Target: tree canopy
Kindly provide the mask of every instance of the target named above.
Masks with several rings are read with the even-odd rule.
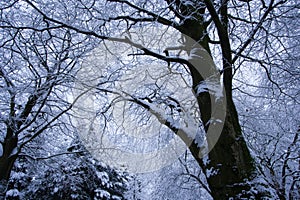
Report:
[[[185,188],[194,188],[196,196],[204,194],[204,198],[227,199],[298,199],[299,195],[299,110],[299,4],[294,0],[222,0],[218,1],[204,0],[110,0],[102,1],[70,0],[66,1],[48,0],[39,1],[15,0],[10,2],[1,1],[0,42],[1,65],[0,78],[0,122],[1,126],[0,141],[0,190],[2,196],[14,196],[18,190],[26,190],[30,196],[32,191],[25,186],[37,172],[39,180],[54,183],[46,190],[34,189],[39,197],[55,194],[75,198],[93,198],[101,194],[101,198],[147,198],[141,194],[143,180],[132,179],[131,193],[124,196],[128,174],[118,174],[116,168],[123,168],[132,173],[149,173],[158,170],[157,179],[145,178],[155,186],[145,190],[153,190],[167,198],[175,198],[174,194],[161,191],[179,183],[180,195]],[[72,181],[72,176],[89,191],[78,194],[72,193],[72,187],[55,184],[61,181]],[[51,176],[34,169],[37,163],[28,164],[33,160],[44,160],[37,157],[50,159],[45,170],[51,172]],[[18,170],[25,171],[18,163],[23,163],[30,168],[26,176],[18,177]],[[171,181],[162,180],[160,173],[164,173],[165,167],[172,169],[172,173],[166,173]],[[107,187],[101,183],[105,178],[99,176],[99,169],[113,184]],[[53,164],[52,156],[56,159],[61,155],[68,164]],[[74,140],[84,146],[74,151]],[[98,159],[110,166],[104,167],[93,159]],[[178,182],[171,182],[173,176],[178,176]],[[87,166],[81,166],[80,160],[86,162]],[[60,167],[61,171],[57,172],[54,167]],[[94,183],[84,181],[91,178]],[[67,194],[60,192],[62,187]],[[56,144],[50,146],[52,139]],[[74,186],[74,191],[80,189]]]

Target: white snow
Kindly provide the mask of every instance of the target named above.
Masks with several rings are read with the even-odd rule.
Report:
[[[119,182],[114,183],[115,187],[116,186],[122,187],[123,185],[123,183]]]
[[[12,190],[8,190],[6,193],[6,197],[19,197],[20,195],[20,191],[19,193],[18,189],[10,189]]]
[[[20,180],[26,176],[26,174],[22,172],[14,172],[13,174],[12,172],[11,178],[18,180]]]
[[[79,195],[77,194],[71,194],[72,199],[78,199]]]
[[[114,200],[121,200],[122,198],[118,196],[114,195],[113,195],[111,199]]]
[[[209,164],[210,162],[210,160],[208,156],[206,155],[207,156],[203,157],[203,163],[205,166]]]
[[[214,169],[212,166],[211,168],[206,170],[206,174],[208,178],[209,177],[217,175],[219,172],[219,170],[218,169]]]
[[[191,1],[183,1],[182,4],[186,6],[194,6],[194,3]]]
[[[193,139],[197,133],[198,127],[199,127],[199,123],[197,123],[196,119],[190,114],[186,112],[185,112],[182,117],[182,120],[180,122],[180,129],[184,131],[187,135],[189,138]],[[201,143],[201,141],[197,141],[200,143]]]
[[[110,193],[105,190],[100,189],[96,189],[95,191],[96,195],[97,196],[93,199],[98,199],[96,197],[105,198],[109,199],[110,197]]]
[[[211,79],[206,79],[206,80],[201,82],[197,87],[197,95],[204,92],[210,92],[210,94],[215,96],[216,100],[217,100],[223,97],[223,89],[221,85],[217,79],[216,80],[213,78],[209,78]]]
[[[224,122],[220,119],[217,119],[213,117],[211,117],[211,119],[206,123],[206,127],[207,126],[211,124],[216,125],[217,123],[221,123]]]
[[[199,133],[196,133],[195,138],[194,136],[195,142],[199,148],[201,147],[205,147],[203,146],[204,140],[203,136],[202,138],[201,135]]]
[[[199,95],[201,93],[208,92],[208,89],[206,85],[204,84],[202,84],[200,83],[197,88],[197,95]]]
[[[59,189],[56,187],[55,187],[53,191],[53,193],[57,193]]]
[[[105,172],[96,172],[97,177],[100,179],[103,185],[109,185],[109,177],[107,173]]]
[[[182,131],[185,135],[191,139],[195,139],[195,141],[198,145],[198,147],[202,147],[204,143],[203,142],[203,138],[202,138],[198,135],[197,135],[199,128],[199,123],[200,123],[192,114],[187,111],[181,113],[180,119],[176,120],[174,120],[170,117],[165,114],[165,110],[158,107],[158,106],[145,101],[142,102],[150,107],[150,112],[156,116],[159,121],[163,124],[165,124],[165,122],[170,122],[171,126],[177,129],[179,130],[177,131]]]
[[[18,148],[16,146],[12,151],[10,155],[11,156],[13,156],[17,154],[18,150]]]
[[[199,48],[195,47],[191,49],[190,53],[190,57],[191,59],[196,58],[204,59],[205,57],[204,58],[203,53],[202,54],[198,52],[203,52],[204,52],[204,56],[206,52],[203,48]]]
[[[167,120],[167,117],[165,113],[165,110],[162,109],[157,106],[154,105],[150,103],[148,103],[148,105],[150,108],[150,112],[154,114],[160,122],[164,124]]]

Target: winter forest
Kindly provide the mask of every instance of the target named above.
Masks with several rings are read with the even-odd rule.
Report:
[[[300,3],[296,0],[0,0],[0,199],[15,200],[32,199],[153,200],[222,200],[258,199],[300,200],[300,195],[300,35]]]

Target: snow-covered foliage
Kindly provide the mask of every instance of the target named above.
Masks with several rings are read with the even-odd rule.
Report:
[[[90,154],[86,152],[79,142],[74,142],[68,149],[71,154],[67,154],[47,159],[34,160],[28,157],[21,157],[16,163],[9,183],[9,187],[6,193],[6,198],[9,199],[18,195],[22,199],[89,199],[94,200],[99,199],[124,199],[124,193],[128,188],[130,177],[126,172],[113,169],[92,158]],[[50,148],[47,144],[45,147]]]
[[[142,168],[161,169],[155,173],[131,176],[94,159],[78,141],[70,145],[70,139],[75,131],[72,108],[75,97],[69,97],[79,83],[93,89],[93,105],[88,98],[82,98],[83,110],[96,107],[93,117],[100,122],[96,128],[114,144],[121,148],[121,156],[125,152],[146,154],[155,157],[149,152],[162,149],[182,131],[187,138],[192,139],[197,150],[202,149],[206,135],[203,127],[209,124],[225,123],[220,118],[208,118],[207,123],[201,124],[202,112],[198,105],[202,103],[196,96],[210,92],[215,100],[225,97],[219,80],[225,85],[230,99],[232,90],[234,100],[237,106],[242,130],[257,166],[258,178],[250,181],[243,180],[250,190],[242,192],[256,195],[268,189],[274,199],[300,199],[300,192],[300,150],[299,61],[300,46],[299,33],[299,2],[295,0],[213,0],[130,0],[93,1],[85,0],[60,0],[20,1],[16,0],[0,2],[0,165],[1,169],[0,192],[6,187],[5,183],[12,165],[17,157],[6,192],[6,199],[199,199],[210,199],[209,181],[204,180],[225,173],[212,168],[206,168],[208,163],[219,162],[206,157],[197,163],[191,159],[191,153],[176,155],[170,160],[165,156],[159,157],[159,162],[142,162]],[[203,48],[188,46],[183,33],[195,36]],[[201,74],[205,80],[201,80],[188,65],[194,61],[201,61],[197,70],[204,70],[207,76]],[[107,156],[106,161],[120,160],[120,156]],[[98,136],[89,138],[98,145],[102,138]],[[223,139],[238,141],[244,138],[234,136]],[[137,166],[136,157],[128,162],[133,166]],[[102,52],[91,51],[102,44]],[[228,120],[238,119],[234,112]],[[240,193],[231,199],[243,198]],[[240,128],[238,122],[234,124],[228,125]],[[116,42],[111,50],[109,42]],[[104,150],[100,148],[100,154],[105,156]],[[234,154],[244,150],[236,148]],[[85,124],[87,119],[81,119],[80,123]],[[216,75],[213,80],[209,80],[210,75]],[[193,79],[200,79],[194,86]],[[92,81],[85,81],[86,76]]]
[[[300,158],[299,150],[300,144],[300,123],[299,118],[300,104],[299,92],[300,78],[299,71],[300,61],[299,63],[300,42],[299,37],[282,39],[283,35],[294,35],[297,30],[299,33],[298,19],[295,15],[295,11],[288,9],[292,7],[293,1],[290,1],[290,6],[283,8],[286,12],[284,18],[278,18],[274,24],[267,29],[275,34],[262,33],[256,40],[260,42],[270,42],[271,49],[275,47],[281,51],[274,51],[269,49],[263,54],[257,54],[256,51],[249,51],[249,55],[243,62],[237,72],[235,83],[238,89],[235,93],[235,98],[240,116],[241,124],[249,145],[256,160],[265,183],[271,190],[275,191],[274,195],[281,199],[299,199],[300,181],[299,183],[300,170],[299,166]],[[255,47],[260,52],[265,50]],[[257,64],[253,60],[261,60]]]
[[[11,189],[7,191],[6,194],[6,198],[7,200],[12,199],[16,199],[20,198],[20,191],[19,193],[18,189]]]

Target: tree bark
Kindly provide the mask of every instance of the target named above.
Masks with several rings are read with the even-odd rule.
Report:
[[[189,147],[192,154],[202,169],[205,173],[211,192],[213,198],[218,200],[231,198],[238,199],[244,198],[249,199],[260,199],[269,195],[267,191],[259,191],[254,193],[251,189],[253,186],[251,182],[257,174],[255,163],[250,153],[242,133],[236,109],[232,97],[232,67],[231,50],[227,31],[226,18],[223,18],[222,28],[218,31],[222,50],[223,62],[223,83],[225,90],[225,95],[226,115],[223,128],[216,144],[208,138],[208,146],[213,145],[208,155],[209,161],[205,164],[199,154],[200,150],[198,146],[192,143]],[[203,10],[199,10],[192,13],[190,19],[183,21],[179,30],[180,32],[196,41],[211,55],[209,47],[209,40],[206,33],[206,28],[201,18]],[[208,129],[212,115],[211,102],[215,102],[220,101],[213,95],[211,95],[207,92],[203,92],[197,95],[197,100],[201,115],[201,119],[203,123],[206,133]],[[209,74],[204,75],[199,73],[195,68],[190,68],[193,82],[193,89],[195,94],[197,94],[197,85],[206,81]],[[227,8],[221,8],[221,15],[227,16]],[[185,10],[193,10],[190,8]]]
[[[9,134],[10,131],[8,129],[8,133],[5,139],[2,145],[3,151],[2,155],[0,157],[0,198],[5,197],[5,194],[7,186],[14,163],[17,158],[17,151],[15,151],[17,147],[17,143],[18,141],[17,137],[16,137],[11,134]]]

